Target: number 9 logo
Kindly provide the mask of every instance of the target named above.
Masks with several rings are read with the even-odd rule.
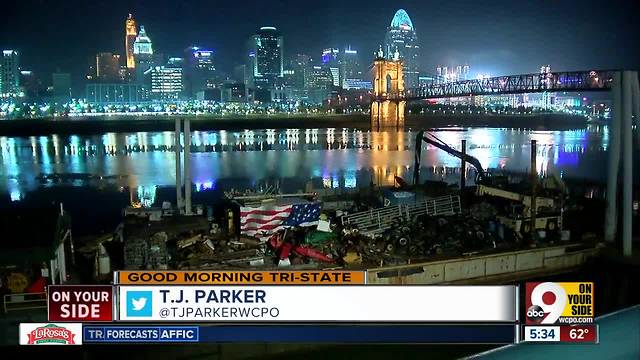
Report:
[[[537,285],[531,292],[531,308],[537,307],[547,314],[549,314],[539,323],[546,324],[554,324],[562,314],[566,304],[566,293],[564,289],[556,283],[550,282],[546,282]],[[532,320],[539,320],[538,316],[532,316]]]

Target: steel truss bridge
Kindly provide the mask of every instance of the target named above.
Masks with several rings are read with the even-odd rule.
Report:
[[[407,89],[404,94],[389,94],[373,99],[378,101],[391,100],[399,100],[403,99],[409,101],[418,100],[472,96],[552,92],[607,91],[611,89],[614,70],[596,70],[594,71],[585,71],[542,73],[503,76],[444,83],[434,83],[414,89]]]

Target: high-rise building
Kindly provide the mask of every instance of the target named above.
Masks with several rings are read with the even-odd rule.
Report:
[[[302,54],[297,54],[291,61],[290,68],[293,73],[293,80],[291,85],[295,88],[301,90],[306,88],[307,84],[311,71],[311,59],[308,55]]]
[[[184,91],[187,96],[194,98],[198,93],[215,87],[216,79],[216,69],[214,61],[214,51],[196,46],[191,46],[185,49],[183,74],[184,78]]]
[[[96,54],[96,80],[101,82],[110,83],[115,83],[121,81],[120,70],[120,55],[106,52]]]
[[[134,69],[135,65],[134,46],[137,35],[137,29],[136,22],[132,15],[133,14],[129,14],[125,22],[125,45],[126,65],[128,69]]]
[[[154,56],[152,42],[148,36],[144,27],[141,24],[139,32],[134,43],[135,74],[135,79],[138,84],[146,85],[145,75],[154,65]]]
[[[14,97],[19,95],[20,91],[20,74],[19,55],[16,50],[3,50],[2,55],[2,59],[0,63],[0,96],[5,97]]]
[[[327,48],[322,51],[322,63],[325,65],[329,65],[329,66],[338,64],[339,49],[335,48]]]
[[[247,98],[246,89],[244,84],[236,82],[224,82],[221,87],[221,101],[226,102],[246,102]]]
[[[359,83],[362,79],[363,75],[362,71],[360,67],[358,56],[358,52],[355,50],[353,50],[350,46],[345,48],[343,52],[340,55],[339,63],[340,65],[340,81],[341,79],[340,87],[345,89],[349,89],[351,84]]]
[[[42,96],[46,93],[46,89],[41,80],[36,74],[35,72],[28,70],[20,70],[20,79],[19,81],[20,85],[19,96],[23,96],[29,100],[34,101],[40,100]]]
[[[470,69],[469,65],[465,64],[466,65],[458,65],[449,67],[447,66],[436,66],[436,82],[440,83],[451,82],[455,82],[462,81],[471,79],[469,73]]]
[[[418,45],[416,32],[411,20],[405,10],[399,9],[395,14],[385,36],[384,45],[385,57],[388,59],[393,59],[397,51],[399,58],[403,60],[403,64],[405,84],[406,88],[412,88],[417,87],[418,83],[419,68],[418,59],[419,45]]]
[[[71,75],[68,73],[52,73],[52,84],[54,101],[61,103],[68,102],[71,98]]]
[[[170,58],[166,66],[157,66],[150,70],[151,80],[151,95],[154,99],[163,100],[178,100],[183,90],[183,79],[182,64],[183,62],[181,58]]]
[[[333,86],[339,87],[341,83],[339,61],[338,59],[339,55],[339,50],[336,48],[328,48],[323,50],[322,55],[322,65],[328,68],[332,75],[333,82]]]
[[[308,89],[329,89],[334,83],[333,79],[333,75],[329,67],[323,66],[312,66],[309,75],[304,82],[306,82],[305,87]]]
[[[251,69],[251,76],[250,81],[252,86],[258,88],[270,88],[276,86],[282,81],[284,68],[283,59],[283,37],[275,27],[261,27],[259,31],[251,37],[249,45],[249,65]]]
[[[236,65],[233,70],[233,80],[237,83],[247,85],[249,81],[249,74],[248,69],[246,64],[242,64],[240,65]]]

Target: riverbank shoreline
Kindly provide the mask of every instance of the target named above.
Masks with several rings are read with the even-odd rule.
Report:
[[[174,118],[191,118],[191,129],[198,131],[277,129],[347,128],[367,131],[371,130],[369,116],[365,114],[347,115],[323,115],[317,116],[279,115],[243,116],[176,115],[130,116],[126,115],[74,118],[4,120],[0,120],[0,136],[28,136],[57,134],[64,135],[76,134],[81,135],[92,135],[110,132],[153,132],[174,130]],[[406,118],[404,129],[413,129],[457,127],[477,127],[516,128],[540,130],[555,130],[583,128],[588,124],[586,117],[565,114],[538,114],[516,115],[474,114],[430,114],[428,115],[411,115]],[[385,128],[380,131],[395,131],[395,128]]]

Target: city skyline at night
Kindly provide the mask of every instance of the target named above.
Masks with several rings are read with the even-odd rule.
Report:
[[[638,61],[638,30],[625,12],[625,5],[618,7],[598,7],[599,1],[589,1],[578,4],[566,1],[543,4],[545,12],[532,4],[517,4],[501,1],[483,5],[461,1],[444,9],[435,3],[423,4],[409,3],[387,4],[382,2],[337,4],[333,2],[305,5],[285,1],[269,6],[258,4],[248,11],[232,3],[210,4],[198,1],[178,5],[167,2],[97,2],[90,4],[72,1],[59,4],[33,5],[28,1],[20,4],[7,4],[8,21],[2,25],[0,44],[4,49],[15,49],[20,53],[23,66],[41,74],[49,74],[58,70],[72,73],[75,80],[86,72],[87,61],[101,51],[120,54],[128,67],[133,68],[125,51],[124,24],[130,12],[138,22],[153,30],[154,48],[170,56],[179,56],[185,47],[194,42],[215,50],[217,67],[230,75],[234,66],[245,63],[244,56],[246,40],[260,27],[274,25],[282,34],[286,41],[285,62],[300,52],[317,58],[316,53],[323,48],[350,45],[359,51],[362,64],[370,63],[368,56],[384,43],[385,32],[395,12],[402,7],[408,13],[415,27],[421,52],[418,59],[419,69],[433,73],[438,63],[468,63],[477,72],[498,74],[534,72],[539,63],[551,63],[557,69],[620,68],[636,68]],[[15,31],[27,13],[43,30],[36,32]],[[605,46],[629,56],[613,56],[612,52],[603,50]],[[523,19],[517,14],[537,14]],[[73,33],[74,42],[66,41]],[[46,52],[46,62],[42,56]]]

